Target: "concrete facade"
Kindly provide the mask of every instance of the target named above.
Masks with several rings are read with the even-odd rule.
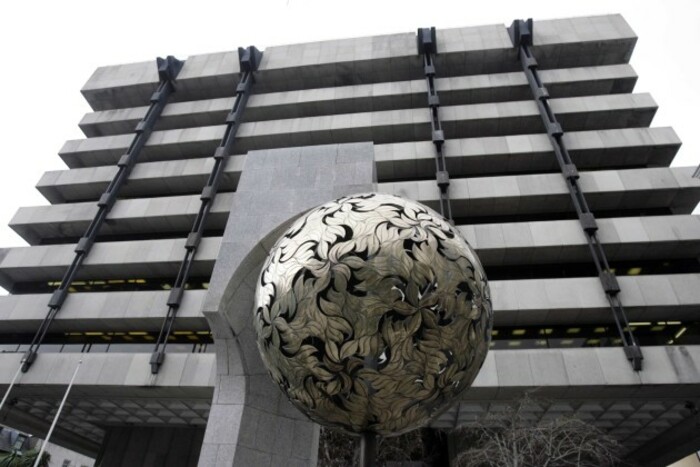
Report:
[[[263,54],[231,156],[227,159],[159,374],[151,375],[148,359],[167,310],[168,296],[185,253],[186,237],[201,207],[200,195],[215,165],[214,153],[223,135],[241,74],[237,51],[187,57],[171,96],[85,260],[33,366],[20,377],[0,415],[0,422],[43,436],[78,359],[85,360],[52,442],[100,458],[104,465],[164,465],[243,466],[316,465],[318,428],[296,412],[269,380],[258,355],[251,329],[252,293],[262,261],[282,229],[306,210],[342,195],[373,190],[412,199],[437,209],[439,204],[426,84],[414,33],[269,47]],[[657,106],[650,94],[633,92],[637,77],[629,62],[637,37],[621,16],[611,15],[535,22],[534,51],[569,153],[580,172],[579,184],[599,224],[599,240],[620,282],[620,298],[644,354],[642,371],[633,371],[620,345],[613,318],[551,144],[505,26],[495,25],[437,30],[436,81],[450,182],[449,194],[456,225],[481,258],[491,283],[495,320],[492,349],[476,381],[458,403],[433,423],[435,429],[451,429],[472,423],[527,390],[550,401],[531,415],[538,420],[572,413],[609,432],[623,443],[625,457],[650,465],[665,465],[700,447],[696,407],[700,407],[700,219],[691,213],[700,199],[700,180],[692,177],[694,168],[669,166],[682,144],[672,128],[652,126]],[[0,391],[8,388],[27,346],[46,315],[51,294],[74,257],[74,247],[98,211],[96,202],[109,185],[158,84],[155,61],[98,68],[81,90],[93,110],[78,123],[86,138],[67,141],[58,153],[69,169],[45,172],[36,186],[51,205],[20,208],[10,224],[29,246],[0,249],[0,284],[12,293],[0,298]]]

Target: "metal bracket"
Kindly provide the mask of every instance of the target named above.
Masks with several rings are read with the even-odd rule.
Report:
[[[635,345],[633,346],[625,346],[624,351],[627,358],[631,363],[633,367],[634,371],[642,371],[642,363],[643,357],[640,346]]]
[[[97,205],[100,208],[105,209],[109,212],[116,201],[116,194],[118,193],[111,191],[113,192],[107,192],[102,194],[98,200]]]
[[[438,53],[437,47],[436,32],[436,27],[431,27],[429,28],[419,28],[417,31],[417,50],[419,55],[431,54],[432,55]]]
[[[68,292],[67,288],[59,288],[53,292],[50,299],[48,303],[48,307],[54,309],[60,309],[62,306],[67,296]]]
[[[166,304],[170,307],[174,307],[176,308],[180,306],[182,298],[184,292],[184,288],[180,287],[176,287],[171,290]]]
[[[246,48],[238,48],[239,62],[241,72],[253,72],[257,70],[262,59],[262,53],[254,46],[250,46]]]
[[[446,190],[449,186],[450,184],[449,173],[445,170],[441,171],[437,171],[436,176],[437,183],[441,190],[441,191]]]
[[[150,363],[151,367],[151,371],[154,375],[155,374],[157,373],[161,365],[163,364],[165,355],[162,353],[154,352],[151,356],[149,363]]]
[[[615,275],[611,271],[607,270],[603,270],[600,274],[600,280],[604,290],[608,295],[614,296],[620,293],[621,289]]]
[[[74,250],[77,253],[84,254],[84,255],[88,254],[93,244],[92,238],[88,237],[81,237],[78,242]]]
[[[586,233],[591,234],[598,230],[598,226],[594,214],[589,212],[579,214],[579,220],[583,229]]]
[[[572,164],[565,164],[562,168],[562,173],[566,179],[579,179],[580,177],[577,168],[575,164],[571,163]]]
[[[120,157],[120,158],[117,163],[117,166],[121,168],[122,167],[127,167],[132,164],[131,163],[132,159],[130,154],[125,154]]]
[[[170,55],[164,59],[160,57],[157,58],[157,65],[158,69],[159,81],[162,82],[174,81],[184,65],[184,61],[181,61]]]
[[[516,47],[523,45],[529,46],[533,45],[534,28],[533,19],[530,18],[526,20],[514,20],[508,30],[511,41],[514,45]]]
[[[189,250],[194,250],[198,247],[201,240],[201,234],[198,232],[190,232],[188,235],[185,245],[185,248]]]

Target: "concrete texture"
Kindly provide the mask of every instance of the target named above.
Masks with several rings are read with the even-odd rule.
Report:
[[[582,172],[579,181],[592,211],[660,207],[671,207],[675,212],[689,214],[695,206],[700,192],[700,180],[692,178],[693,167],[676,167],[672,168],[659,168]],[[524,215],[542,213],[572,212],[570,197],[563,176],[554,174],[542,174],[488,177],[462,178],[451,180],[450,189],[454,217],[472,217],[502,215]],[[379,191],[417,200],[433,208],[438,208],[439,193],[434,181],[430,180],[379,183]]]
[[[270,380],[259,356],[252,327],[253,287],[268,250],[291,220],[311,208],[342,195],[370,191],[375,187],[373,145],[365,143],[255,152],[248,153],[239,185],[231,206],[229,218],[203,310],[214,333],[217,350],[217,378],[213,403],[202,448],[200,465],[273,466],[283,461],[306,465],[316,465],[318,428],[294,409]]]
[[[550,325],[612,323],[609,305],[600,287],[599,280],[593,277],[578,278],[490,280],[496,326]],[[103,330],[107,332],[158,328],[165,312],[168,293],[164,291],[142,291],[138,292],[90,292],[70,294],[52,328],[55,332]],[[700,286],[700,273],[689,274],[626,276],[618,278],[622,291],[620,297],[630,321],[665,321],[670,316],[677,320],[693,320],[700,301],[697,291]],[[0,296],[0,319],[8,332],[32,332],[44,317],[50,294],[25,294]],[[201,310],[207,290],[190,290],[185,294],[173,329],[191,331],[208,330],[209,326]]]
[[[107,221],[100,231],[101,235],[110,236],[128,234],[178,233],[183,234],[190,231],[201,205],[200,196],[195,195],[177,196],[118,200],[114,205],[107,217]],[[94,202],[86,202],[22,208],[18,211],[10,222],[11,228],[32,245],[37,244],[46,239],[69,238],[78,238],[84,234],[99,209]],[[228,209],[233,193],[218,193],[212,205],[207,221],[207,228],[214,231],[223,230],[228,216]]]
[[[52,332],[89,331],[100,330],[105,332],[126,331],[137,329],[158,329],[167,309],[168,291],[123,291],[121,292],[92,292],[70,293],[52,327]],[[36,330],[46,314],[50,294],[22,294],[0,296],[0,319],[3,323],[3,331],[19,333],[31,333]],[[174,326],[174,330],[199,331],[207,331],[209,327],[201,311],[202,304],[206,295],[207,290],[189,290],[184,295]]]
[[[373,141],[378,144],[403,141],[427,140],[430,135],[430,113],[424,108],[377,111],[346,114],[253,122],[242,124],[238,132],[235,152],[239,154],[252,150],[297,146]],[[611,95],[575,97],[552,99],[551,105],[563,127],[570,131],[580,131],[649,126],[658,106],[649,94],[613,94]],[[450,139],[459,138],[534,133],[543,131],[542,123],[534,100],[501,103],[446,106],[441,108],[441,119],[445,133]],[[141,161],[169,160],[184,157],[204,157],[211,154],[220,140],[225,129],[224,124],[153,132],[140,156]],[[67,141],[58,153],[70,168],[114,164],[128,147],[133,137],[129,134],[124,134]]]
[[[256,92],[277,92],[287,90],[413,79],[421,78],[420,58],[416,53],[414,32],[270,47],[265,50],[257,75]],[[628,63],[637,36],[619,14],[602,16],[539,21],[534,49],[542,68],[566,68]],[[437,30],[437,42],[440,53],[436,60],[437,68],[466,70],[467,75],[519,70],[507,31],[501,24],[493,25]],[[98,110],[132,107],[146,101],[158,82],[153,62],[140,63],[99,68],[81,90],[93,109]],[[187,59],[178,79],[183,85],[175,100],[195,100],[232,90],[234,77],[239,72],[236,51],[195,56]]]
[[[93,247],[78,275],[77,279],[130,279],[148,277],[175,277],[184,253],[185,239],[159,239],[153,240],[110,242],[98,242]],[[75,256],[74,251],[75,245],[68,245],[47,245],[7,249],[4,256],[0,261],[0,285],[10,290],[17,281],[58,281]],[[192,270],[193,277],[211,274],[218,252],[221,241],[220,237],[210,237],[202,239]]]
[[[187,159],[136,164],[129,177],[129,183],[123,186],[119,193],[123,197],[148,197],[200,193],[212,169],[214,162],[212,158]],[[57,170],[45,172],[37,184],[37,188],[47,200],[54,204],[98,199],[105,190],[117,171],[117,167],[112,165],[68,170]],[[220,184],[220,191],[233,191],[237,185],[245,156],[233,156],[228,159]]]
[[[152,61],[121,65],[101,67],[96,70],[80,91],[94,110],[98,110],[139,105],[148,100],[157,87],[158,80],[155,57]],[[237,51],[197,55],[188,58],[177,77],[178,91],[172,95],[172,101],[211,98],[229,94],[234,92],[240,70]]]
[[[563,138],[574,161],[581,170],[611,167],[668,166],[682,144],[674,131],[668,127],[656,128],[633,128],[591,131],[567,132]],[[506,136],[451,139],[446,142],[444,150],[452,176],[465,177],[479,175],[558,171],[550,143],[544,133]],[[140,197],[198,193],[204,184],[213,164],[212,159],[197,158],[136,164],[128,183],[122,190],[123,197]],[[52,203],[74,202],[98,198],[116,172],[115,166],[100,166],[78,169],[49,171],[44,174],[37,185],[38,190]],[[377,175],[379,182],[419,177],[434,170],[433,145],[429,140],[375,145]],[[246,156],[240,155],[229,158],[222,181],[222,190],[235,190]]]
[[[243,121],[247,122],[360,112],[390,110],[398,108],[424,108],[426,103],[426,85],[424,79],[408,81],[400,81],[254,94],[249,99]],[[450,106],[471,104],[529,100],[531,92],[524,74],[520,72],[437,78],[435,84],[442,105]],[[541,76],[552,98],[632,92],[637,76],[633,69],[626,64],[595,67],[549,70],[543,70]],[[235,97],[168,103],[155,125],[158,130],[214,125],[223,121],[233,105]],[[112,135],[132,132],[137,123],[145,116],[148,106],[109,110],[89,113],[84,116],[79,125],[87,137]]]

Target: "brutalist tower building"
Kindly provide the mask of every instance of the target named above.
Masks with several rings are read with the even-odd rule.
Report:
[[[260,361],[251,329],[252,299],[260,266],[277,236],[306,210],[343,195],[371,191],[397,195],[424,203],[451,219],[478,253],[490,280],[495,318],[491,350],[477,380],[456,405],[433,422],[434,428],[449,429],[473,423],[527,390],[547,401],[531,409],[532,420],[572,413],[610,433],[623,443],[625,457],[653,466],[673,461],[700,447],[700,353],[698,323],[700,304],[700,219],[690,214],[700,198],[700,182],[689,167],[668,167],[682,144],[671,128],[651,126],[657,106],[650,94],[633,92],[637,76],[628,63],[637,39],[621,15],[447,29],[427,28],[401,34],[233,51],[98,68],[81,90],[93,110],[79,122],[86,138],[66,142],[59,154],[69,169],[46,172],[36,186],[51,205],[20,208],[10,224],[30,245],[0,251],[0,284],[12,293],[0,298],[0,391],[14,384],[0,412],[0,422],[37,435],[45,435],[78,362],[83,361],[51,441],[101,458],[103,466],[170,465],[314,465],[319,429],[296,412],[273,386]]]

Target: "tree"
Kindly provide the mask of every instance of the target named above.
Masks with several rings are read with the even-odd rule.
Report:
[[[25,452],[17,451],[12,451],[14,452],[0,454],[0,467],[33,467],[39,452],[33,449]],[[50,454],[45,451],[39,464],[40,467],[48,467],[50,462]]]
[[[547,421],[533,422],[526,417],[527,409],[537,402],[527,394],[507,408],[503,413],[488,416],[476,426],[459,431],[471,441],[471,446],[463,450],[456,457],[457,465],[461,467],[499,467],[503,466],[520,467],[532,466],[553,467],[576,466],[613,466],[619,463],[620,445],[611,437],[593,425],[588,424],[574,416],[563,416]]]

